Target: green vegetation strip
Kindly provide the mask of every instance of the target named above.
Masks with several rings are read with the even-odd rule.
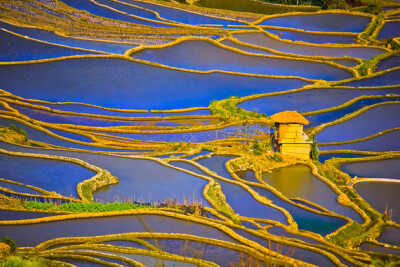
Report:
[[[118,202],[102,204],[104,203],[66,203],[59,205],[52,203],[46,203],[31,201],[26,201],[24,207],[28,210],[40,210],[51,211],[86,212],[103,212],[118,211],[122,211],[134,209],[147,208],[147,209],[152,208],[157,208],[154,206],[142,206],[138,204],[128,203],[120,203]]]

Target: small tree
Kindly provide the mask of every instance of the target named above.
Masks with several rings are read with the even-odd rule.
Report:
[[[313,161],[319,161],[319,151],[317,143],[315,140],[313,140],[311,153],[311,157]]]
[[[260,155],[261,153],[261,147],[258,140],[256,139],[255,138],[253,145],[251,147],[253,150],[254,155]]]

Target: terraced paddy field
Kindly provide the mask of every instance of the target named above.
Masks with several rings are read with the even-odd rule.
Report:
[[[400,76],[399,1],[384,0],[375,5],[326,10],[297,1],[201,0],[197,1],[119,0],[0,0],[0,266],[324,266],[400,266],[400,164]]]

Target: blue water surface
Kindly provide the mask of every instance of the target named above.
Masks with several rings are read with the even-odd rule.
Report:
[[[103,107],[133,109],[170,109],[208,106],[213,99],[219,100],[232,96],[243,96],[274,91],[280,91],[302,87],[310,83],[297,79],[283,79],[251,77],[218,73],[206,74],[200,74],[166,69],[115,58],[93,58],[91,59],[74,59],[38,64],[32,64],[0,66],[0,88],[25,98],[38,99],[55,102],[68,102],[68,101],[98,105]]]
[[[39,40],[49,42],[55,44],[70,46],[71,47],[87,49],[105,52],[110,53],[123,54],[127,50],[138,45],[132,44],[127,44],[106,42],[85,40],[78,39],[67,37],[60,36],[53,32],[32,28],[26,28],[14,26],[0,21],[0,27],[4,28],[13,32]],[[78,50],[72,50],[75,51],[80,51]],[[66,50],[68,48],[63,48]]]
[[[239,54],[229,50],[218,47],[206,41],[186,41],[179,44],[161,49],[147,49],[132,56],[139,59],[180,68],[205,71],[218,70],[233,72],[254,74],[284,76],[294,76],[312,79],[335,80],[347,79],[352,77],[351,73],[341,69],[322,63],[283,59],[262,57]]]
[[[347,32],[358,33],[363,31],[371,19],[367,17],[358,16],[347,14],[322,13],[318,14],[304,15],[291,15],[272,18],[264,21],[260,25],[270,26],[274,26],[299,29],[310,31],[327,32]]]
[[[7,32],[3,30],[0,30],[0,46],[2,50],[0,54],[0,61],[6,62],[13,61],[26,61],[43,59],[63,57],[64,56],[84,55],[93,54],[97,53],[77,49],[67,48],[35,41],[23,38]]]

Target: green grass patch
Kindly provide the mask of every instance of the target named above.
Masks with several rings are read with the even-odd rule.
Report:
[[[207,193],[207,195],[212,199],[217,206],[217,211],[221,212],[228,216],[232,221],[233,222],[238,225],[242,225],[240,220],[237,216],[234,211],[226,201],[226,199],[222,191],[219,183],[215,182],[208,188]]]
[[[328,240],[333,243],[342,247],[346,247],[350,245],[353,238],[358,238],[363,235],[364,231],[362,225],[357,222],[353,221],[352,224],[346,227],[334,235],[329,237]]]
[[[29,202],[25,202],[24,207],[29,210],[57,211],[76,212],[102,212],[121,211],[144,208],[157,208],[154,206],[142,206],[138,204],[132,203],[123,203],[119,202],[102,204],[104,203],[76,203],[74,202],[58,205],[50,203],[44,203],[32,201],[27,201]]]
[[[44,267],[48,266],[45,262],[45,260],[40,258],[36,258],[26,259],[20,256],[9,256],[9,257],[1,259],[0,262],[0,267]]]
[[[262,113],[252,112],[237,107],[240,101],[240,97],[231,96],[227,99],[221,100],[219,101],[215,100],[211,101],[209,108],[210,108],[211,114],[215,115],[219,115],[222,119],[227,121],[238,120],[244,120],[242,121],[262,119],[262,118],[269,119],[266,115]]]

